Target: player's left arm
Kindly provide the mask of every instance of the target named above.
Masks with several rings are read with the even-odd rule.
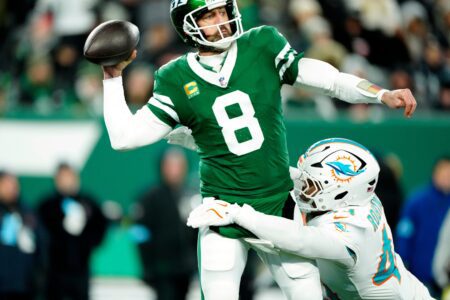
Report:
[[[319,60],[307,58],[301,58],[298,63],[298,74],[293,86],[306,87],[312,90],[318,91],[350,103],[382,103],[391,108],[404,108],[404,114],[407,118],[412,116],[417,106],[416,100],[409,89],[402,89],[390,91],[382,88],[366,80],[350,74],[340,72],[336,68],[329,64]]]
[[[350,103],[383,103],[391,108],[399,108],[404,107],[404,113],[406,117],[411,117],[415,110],[417,103],[409,89],[389,91],[378,86],[366,80],[353,75],[340,72],[331,65],[323,61],[303,57],[303,53],[299,53],[292,48],[289,43],[275,28],[268,26],[262,26],[260,32],[259,40],[265,41],[265,48],[274,60],[274,66],[279,74],[281,83],[305,87],[321,92]]]

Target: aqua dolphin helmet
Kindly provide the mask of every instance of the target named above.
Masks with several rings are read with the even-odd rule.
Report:
[[[172,0],[171,3],[170,12],[172,23],[175,29],[184,42],[194,47],[203,46],[219,49],[228,49],[233,41],[239,38],[243,33],[241,18],[236,1],[237,0]],[[224,38],[214,42],[208,41],[204,35],[202,30],[207,27],[198,27],[197,23],[197,19],[205,13],[219,7],[225,7],[229,18],[228,21],[208,27],[217,27],[220,34],[221,34],[220,26],[228,24],[231,26],[232,35],[228,37],[221,36]]]
[[[330,138],[318,142],[314,144],[299,158],[298,165],[301,174],[295,185],[296,187],[294,193],[296,202],[303,211],[328,211],[341,207],[365,205],[372,199],[377,182],[380,169],[378,163],[373,155],[368,149],[356,142],[350,140],[339,138]]]

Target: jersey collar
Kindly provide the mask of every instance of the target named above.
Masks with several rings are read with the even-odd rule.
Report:
[[[234,42],[228,51],[228,53],[221,71],[217,73],[213,71],[205,69],[196,59],[196,53],[189,53],[187,56],[187,61],[189,66],[192,70],[195,73],[201,78],[209,83],[217,86],[223,88],[227,87],[233,70],[236,62],[237,56],[237,44],[238,43]]]

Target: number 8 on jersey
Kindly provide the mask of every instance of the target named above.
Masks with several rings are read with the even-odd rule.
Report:
[[[212,109],[220,127],[222,127],[222,133],[228,148],[231,152],[239,156],[252,152],[261,148],[264,138],[261,128],[257,119],[254,117],[255,111],[252,105],[249,95],[240,91],[234,91],[234,92],[218,97],[214,103]],[[232,118],[229,117],[226,111],[226,108],[237,103],[242,111],[242,115]],[[240,143],[237,136],[237,131],[244,128],[248,128],[252,139]]]

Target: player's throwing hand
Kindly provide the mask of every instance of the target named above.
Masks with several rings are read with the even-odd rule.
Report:
[[[137,50],[133,50],[132,53],[129,58],[113,66],[102,66],[104,77],[104,79],[108,79],[120,76],[122,76],[122,72],[137,56]]]

